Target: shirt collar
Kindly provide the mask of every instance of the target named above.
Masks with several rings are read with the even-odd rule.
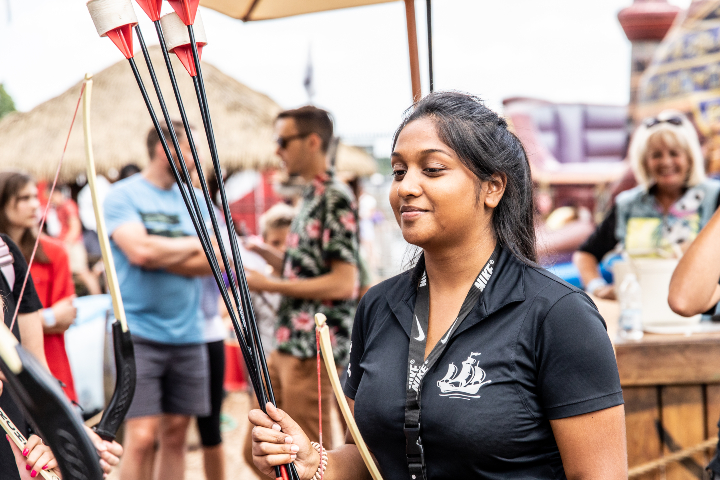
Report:
[[[505,248],[501,247],[493,272],[483,292],[480,302],[454,333],[453,337],[472,327],[494,312],[511,303],[525,300],[524,270],[526,266]],[[410,337],[417,290],[416,285],[413,279],[419,279],[422,274],[418,269],[422,267],[419,262],[414,268],[402,274],[396,287],[387,291],[385,295],[389,305],[405,332]]]

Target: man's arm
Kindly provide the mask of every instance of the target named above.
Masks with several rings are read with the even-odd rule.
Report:
[[[668,302],[672,310],[683,316],[691,316],[706,311],[720,301],[720,287],[717,283],[720,279],[720,249],[718,243],[720,236],[720,209],[718,209],[708,223],[700,232],[681,259],[672,276],[669,289]]]
[[[191,236],[172,238],[148,234],[145,226],[141,223],[127,223],[116,228],[112,235],[113,240],[127,257],[131,264],[147,269],[165,269],[186,261],[198,255],[204,256],[199,239]]]
[[[279,293],[285,296],[297,298],[327,300],[353,299],[357,292],[357,267],[352,264],[338,260],[331,260],[331,272],[314,278],[290,280],[285,279],[281,280],[270,279],[259,273],[248,270],[246,274],[249,288],[256,291],[266,291]]]

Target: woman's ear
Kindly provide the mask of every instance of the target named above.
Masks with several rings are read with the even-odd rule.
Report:
[[[487,208],[496,208],[504,194],[507,183],[507,176],[503,173],[496,173],[492,175],[491,179],[483,183],[483,187],[485,191],[485,196],[484,203]]]

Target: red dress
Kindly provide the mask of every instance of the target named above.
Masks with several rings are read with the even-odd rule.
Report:
[[[75,294],[75,290],[69,264],[68,256],[64,247],[63,243],[43,234],[40,238],[40,244],[51,262],[47,263],[38,262],[36,258],[31,267],[31,276],[41,302],[44,308],[49,308],[58,301]],[[70,400],[77,402],[77,398],[69,362],[65,348],[64,334],[44,334],[44,349],[51,373],[56,378],[65,384],[64,391]]]

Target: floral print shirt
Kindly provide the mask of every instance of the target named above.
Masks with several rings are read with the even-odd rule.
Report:
[[[353,195],[348,187],[326,174],[317,177],[305,188],[298,213],[291,225],[286,244],[283,277],[289,279],[313,278],[330,272],[331,259],[357,265],[359,253],[357,210]],[[300,358],[310,358],[316,356],[315,313],[322,313],[326,315],[336,363],[340,366],[348,364],[349,359],[350,339],[356,304],[356,300],[314,300],[290,297],[283,297],[278,312],[276,336],[278,350]],[[356,289],[359,282],[356,277]]]

